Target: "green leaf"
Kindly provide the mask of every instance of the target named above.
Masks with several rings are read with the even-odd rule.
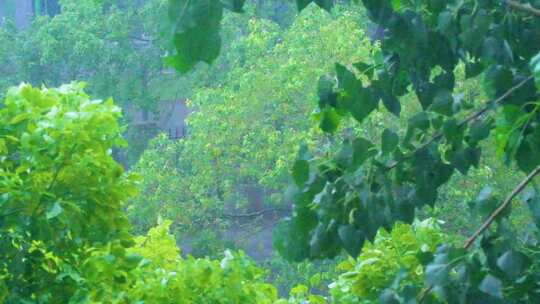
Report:
[[[454,100],[452,95],[450,91],[446,90],[439,90],[436,94],[433,101],[432,105],[430,107],[431,110],[438,113],[443,115],[450,116],[453,114],[453,102]]]
[[[378,104],[378,98],[376,98],[370,89],[364,88],[361,81],[357,79],[355,75],[345,67],[339,64],[336,64],[336,70],[338,81],[338,85],[341,90],[341,93],[339,97],[340,105],[351,113],[354,118],[359,122],[361,122],[374,110],[375,110]]]
[[[490,274],[488,274],[482,281],[479,286],[479,290],[485,293],[495,297],[501,299],[503,298],[502,289],[502,284],[500,280]]]
[[[471,124],[469,128],[469,135],[470,139],[469,142],[471,145],[475,145],[481,141],[489,137],[490,132],[492,128],[491,120],[477,120],[472,123]]]
[[[385,129],[383,132],[382,136],[382,140],[381,147],[383,153],[385,154],[393,152],[396,148],[399,142],[399,137],[396,133],[389,129]]]
[[[234,12],[238,13],[242,13],[243,11],[243,7],[246,1],[247,0],[221,0],[221,3],[222,1],[224,7]]]
[[[382,99],[383,104],[388,111],[399,118],[401,111],[401,105],[399,101],[394,95],[390,94],[383,94],[381,99]]]
[[[319,125],[320,127],[324,132],[331,133],[335,132],[338,128],[340,123],[340,117],[336,110],[332,108],[326,108],[319,114],[321,115],[320,119],[320,123]]]
[[[219,33],[221,20],[223,15],[223,4],[218,0],[200,0],[196,1],[186,0],[171,0],[169,6],[169,16],[174,25],[174,32],[173,41],[176,53],[165,58],[165,64],[173,67],[183,74],[192,69],[199,62],[211,63],[218,57],[221,47],[221,38]]]
[[[425,131],[430,127],[430,123],[429,118],[426,112],[419,112],[409,119],[409,125],[414,128],[416,128],[420,130]]]
[[[374,146],[372,142],[364,138],[359,138],[355,139],[353,143],[353,162],[355,166],[359,166],[367,159],[372,156],[376,154],[376,152],[373,148]]]
[[[540,198],[537,193],[533,188],[527,190],[524,194],[524,200],[527,204],[531,213],[532,217],[533,220],[537,228],[540,229]]]
[[[509,250],[497,259],[497,264],[500,269],[507,274],[510,279],[514,280],[518,278],[521,274],[524,268],[525,261],[523,256],[521,253],[511,250]]]
[[[60,202],[56,202],[47,210],[46,214],[46,218],[49,220],[54,218],[61,214],[63,211],[63,209],[59,203]]]
[[[348,254],[355,258],[359,255],[364,242],[365,238],[362,232],[354,227],[353,225],[341,225],[338,229],[338,234],[342,244]]]
[[[451,163],[458,171],[464,175],[466,175],[471,166],[478,166],[480,159],[480,149],[471,148],[470,146],[465,148],[461,149],[456,152],[452,154]]]
[[[292,172],[292,176],[295,182],[298,187],[303,187],[308,180],[309,178],[309,161],[300,159],[295,162],[293,166]]]
[[[318,89],[317,89],[319,100],[319,108],[322,109],[326,108],[327,106],[332,107],[337,107],[337,95],[334,91],[335,81],[331,78],[327,76],[324,76],[319,79],[318,84]]]

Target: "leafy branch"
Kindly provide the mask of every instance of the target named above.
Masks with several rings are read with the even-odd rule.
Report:
[[[467,249],[471,247],[474,242],[493,222],[510,204],[515,197],[524,190],[529,183],[540,173],[540,166],[538,166],[509,194],[501,205],[494,211],[490,215],[486,220],[465,243],[464,248]]]
[[[514,198],[522,192],[526,187],[540,172],[540,166],[538,166],[524,179],[520,182],[516,188],[509,194],[500,206],[489,215],[489,216],[482,224],[467,240],[464,245],[464,249],[469,249],[473,245],[475,241],[484,231],[488,229],[498,216],[510,205]],[[426,297],[432,290],[435,286],[430,286],[425,289],[420,298],[418,303],[423,303]]]
[[[507,0],[503,2],[507,3],[510,7],[511,7],[517,10],[520,10],[525,12],[530,13],[539,17],[540,17],[540,9],[535,8],[530,4],[529,3],[525,4],[515,1],[511,0]]]
[[[531,75],[513,87],[497,98],[493,100],[488,102],[480,109],[469,116],[458,124],[459,128],[467,124],[472,121],[477,119],[494,107],[492,106],[499,104],[524,85],[528,82],[534,79],[534,75]],[[393,169],[403,161],[412,157],[419,151],[427,147],[431,144],[443,138],[443,132],[437,132],[434,136],[414,150],[414,151],[400,160],[393,163],[387,167],[387,171]]]

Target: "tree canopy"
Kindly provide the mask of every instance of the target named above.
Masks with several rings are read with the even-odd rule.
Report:
[[[540,303],[540,193],[535,179],[540,173],[540,1],[430,0],[295,1],[298,17],[290,9],[290,3],[235,0],[67,1],[61,1],[61,13],[55,16],[37,16],[28,29],[20,31],[9,22],[0,27],[0,90],[0,155],[0,303],[318,303]],[[244,252],[227,249],[215,259],[184,254],[170,230],[188,235],[220,231],[228,211],[246,208],[246,186],[264,192],[263,205],[282,208],[284,215],[273,231],[273,244],[281,256],[291,261],[271,260],[294,276],[292,263],[334,258],[335,270],[313,275],[315,267],[303,269],[301,283],[285,295],[274,274],[258,266]],[[126,146],[121,110],[108,95],[120,100],[119,106],[154,109],[157,99],[176,98],[180,89],[194,112],[188,117],[189,135],[177,141],[161,135],[154,139],[133,170],[127,172],[115,161],[113,150]]]

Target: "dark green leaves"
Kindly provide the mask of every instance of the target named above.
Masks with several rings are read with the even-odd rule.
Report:
[[[222,4],[223,2],[224,7],[234,12],[241,13],[243,12],[243,9],[244,3],[247,1],[243,0],[221,0]]]
[[[533,220],[536,225],[537,228],[540,229],[540,198],[537,193],[537,191],[531,188],[527,190],[524,194],[524,200],[527,204],[531,213],[532,217]]]
[[[295,182],[298,187],[301,187],[308,181],[309,177],[309,165],[308,161],[300,159],[294,163],[294,165],[292,171],[292,175]]]
[[[520,253],[513,250],[509,250],[499,257],[497,261],[498,266],[509,278],[514,280],[518,278],[522,273],[524,269],[525,265],[525,260],[524,255]]]
[[[224,7],[234,12],[242,12],[242,10],[245,0],[169,0],[169,16],[173,24],[173,40],[175,53],[165,58],[165,64],[173,67],[181,73],[185,73],[192,69],[199,62],[205,62],[210,64],[218,57],[221,47],[220,27]]]
[[[451,268],[449,253],[450,248],[443,247],[438,249],[437,253],[433,262],[426,267],[426,282],[431,286],[443,285],[447,283],[449,279],[449,275]]]
[[[397,134],[391,130],[387,129],[386,128],[383,132],[381,142],[381,151],[386,154],[393,152],[397,146],[399,142],[399,138]]]
[[[364,242],[365,237],[364,237],[363,233],[351,225],[343,225],[338,228],[338,234],[343,247],[347,252],[351,256],[356,258],[359,254]]]
[[[381,99],[382,99],[383,104],[388,111],[398,117],[400,116],[401,110],[401,105],[399,101],[394,95],[384,93],[386,94],[383,94]]]
[[[488,274],[483,280],[480,285],[479,288],[481,291],[494,297],[502,299],[503,298],[502,289],[502,284],[500,280],[493,276]]]
[[[374,144],[370,141],[364,138],[358,138],[354,140],[353,145],[353,163],[356,167],[357,166],[361,165],[365,160],[372,156],[376,153],[376,150],[372,149]]]
[[[196,1],[186,0],[170,0],[169,15],[174,24],[174,36],[173,40],[176,53],[166,58],[166,63],[182,73],[186,72],[193,68],[198,62],[212,63],[218,56],[221,48],[220,25],[223,13],[223,4],[218,0],[200,0]]]
[[[321,111],[319,121],[320,119],[320,122],[319,126],[324,132],[331,133],[335,132],[338,128],[340,123],[341,118],[340,116],[334,108],[326,108]]]
[[[432,104],[430,109],[433,111],[443,115],[450,116],[453,114],[453,102],[454,100],[452,94],[448,90],[444,90],[444,89],[437,92],[434,98],[433,104]]]
[[[340,93],[338,101],[339,106],[349,111],[358,122],[362,122],[373,110],[375,110],[378,104],[378,99],[369,88],[364,88],[361,81],[350,71],[345,67],[339,64],[336,64],[336,70],[338,81],[338,88],[340,89]]]

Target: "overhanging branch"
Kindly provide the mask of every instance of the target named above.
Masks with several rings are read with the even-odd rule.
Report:
[[[493,222],[510,204],[515,197],[524,190],[529,183],[540,173],[540,166],[538,166],[509,194],[501,205],[494,211],[490,215],[485,221],[466,242],[464,246],[467,249],[471,247],[474,242]]]
[[[536,17],[540,17],[540,9],[535,8],[529,3],[526,4],[515,1],[509,0],[504,1],[504,2],[514,9],[529,13],[538,16]]]

